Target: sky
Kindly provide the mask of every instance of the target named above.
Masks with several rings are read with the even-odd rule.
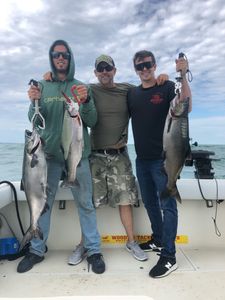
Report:
[[[86,83],[97,82],[93,72],[95,58],[104,53],[113,57],[117,68],[115,82],[130,82],[139,85],[139,79],[134,71],[132,61],[133,55],[140,50],[150,50],[155,54],[157,62],[156,74],[167,73],[172,81],[176,79],[175,62],[179,52],[184,52],[188,59],[190,69],[193,75],[193,80],[190,84],[193,98],[193,109],[189,116],[190,132],[190,138],[200,144],[225,144],[225,0],[151,0],[84,0],[80,1],[68,0],[61,1],[57,0],[9,0],[1,1],[0,22],[0,143],[24,143],[24,129],[32,129],[27,117],[29,102],[27,94],[29,80],[33,78],[37,80],[42,79],[44,73],[49,70],[48,51],[53,41],[57,39],[65,39],[73,49],[76,65],[76,78]],[[129,143],[133,143],[132,133],[129,129]]]

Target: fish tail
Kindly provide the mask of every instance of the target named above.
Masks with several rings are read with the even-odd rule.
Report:
[[[42,216],[46,211],[48,211],[50,207],[49,206],[47,202],[46,202],[44,207],[41,213]]]
[[[60,187],[65,188],[66,188],[80,187],[80,184],[78,180],[76,179],[72,182],[67,180],[66,178],[61,184]]]
[[[181,198],[178,190],[176,186],[175,188],[176,192],[175,190],[175,195],[174,196],[176,200],[180,203],[182,203],[182,199]]]
[[[163,199],[167,198],[171,196],[171,190],[170,190],[166,187],[160,194],[160,198]]]
[[[160,197],[161,199],[170,198],[168,197],[173,197],[180,203],[182,202],[181,199],[179,192],[176,185],[175,186],[175,187],[171,189],[170,189],[167,187],[161,192]]]
[[[20,244],[20,250],[19,248],[20,252],[33,238],[38,238],[42,240],[43,240],[43,234],[40,228],[38,227],[36,228],[30,227],[25,234]]]

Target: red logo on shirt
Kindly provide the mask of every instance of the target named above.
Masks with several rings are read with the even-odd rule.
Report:
[[[150,100],[151,103],[156,104],[160,104],[163,100],[163,99],[160,93],[158,94],[154,94]]]

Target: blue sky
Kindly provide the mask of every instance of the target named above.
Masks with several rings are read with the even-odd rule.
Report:
[[[62,38],[69,42],[75,54],[76,68],[76,77],[87,83],[96,81],[93,71],[95,58],[103,53],[111,55],[115,60],[117,71],[115,82],[131,82],[138,85],[139,81],[133,69],[132,58],[135,52],[143,49],[150,50],[155,54],[157,61],[157,73],[167,73],[172,81],[176,77],[174,61],[180,51],[184,52],[188,56],[190,68],[194,78],[190,85],[192,90],[193,98],[193,110],[190,116],[190,138],[200,144],[225,144],[225,5],[224,0],[198,0],[191,2],[187,0],[171,0],[167,1],[149,0],[84,0],[80,1],[68,0],[61,1],[55,0],[19,0],[9,0],[1,2],[0,19],[0,77],[1,81],[0,98],[1,107],[0,112],[0,142],[24,142],[24,128],[31,128],[27,118],[27,113],[29,102],[27,95],[28,83],[31,78],[41,79],[44,72],[49,70],[48,53],[49,47],[54,40]],[[130,131],[129,142],[133,141]]]

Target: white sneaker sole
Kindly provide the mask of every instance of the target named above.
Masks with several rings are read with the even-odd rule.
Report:
[[[167,276],[178,268],[177,262],[176,264],[175,264],[165,273],[161,275],[152,277],[152,276],[150,277],[155,278],[162,278]]]
[[[135,253],[133,253],[133,251],[129,248],[126,246],[126,250],[131,253],[136,260],[141,261],[147,261],[148,259],[148,257],[144,258],[141,258],[135,255]]]
[[[162,249],[163,248],[152,248],[150,249],[144,249],[146,250],[141,249],[145,252],[156,252],[160,253]]]
[[[73,260],[69,258],[68,263],[68,265],[73,265],[73,266],[77,265],[82,262],[87,255],[88,254],[83,254],[81,258],[79,259],[81,260],[77,260],[75,263]]]

